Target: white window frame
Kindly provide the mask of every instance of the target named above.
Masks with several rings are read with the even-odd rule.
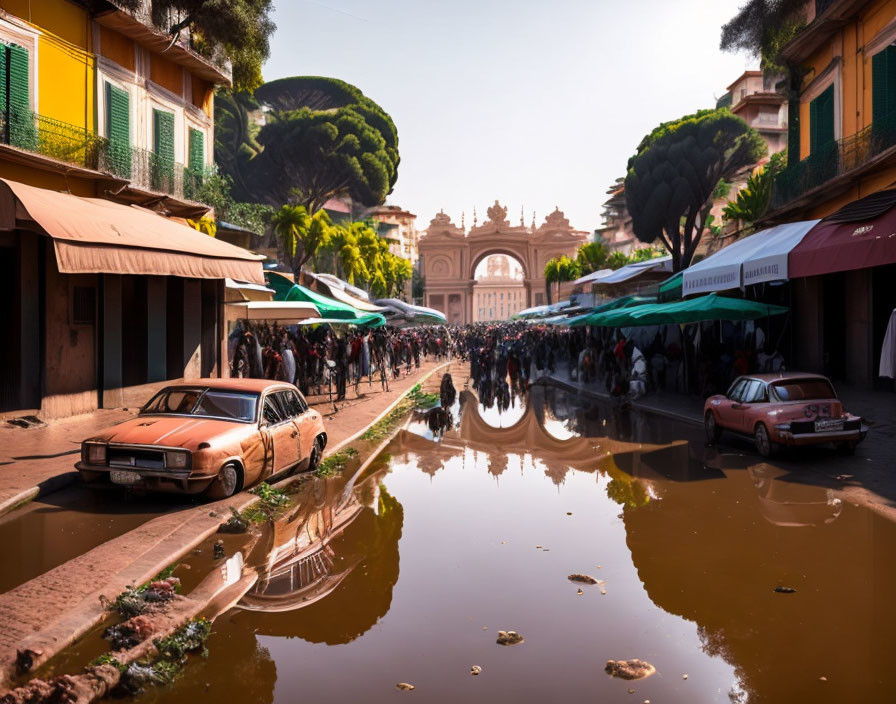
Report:
[[[32,111],[39,114],[38,65],[39,67],[38,40],[41,33],[30,26],[4,18],[0,18],[0,41],[20,45],[29,52],[29,104]]]
[[[842,139],[842,59],[838,56],[833,59],[824,70],[820,72],[800,94],[800,102],[808,105],[830,86],[834,85],[834,137],[836,141]]]

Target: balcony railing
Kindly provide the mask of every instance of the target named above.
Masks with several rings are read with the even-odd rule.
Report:
[[[834,178],[851,172],[863,166],[888,149],[896,145],[896,112],[891,114],[849,137],[834,141],[818,148],[805,159],[784,169],[776,178],[774,183],[771,204],[771,210],[780,207]]]
[[[0,111],[0,143],[9,145],[80,167],[109,174],[130,181],[133,186],[189,200],[196,200],[207,172],[188,168],[182,164],[161,157],[153,152],[123,144],[100,136],[93,131],[30,112],[11,109],[8,113]]]

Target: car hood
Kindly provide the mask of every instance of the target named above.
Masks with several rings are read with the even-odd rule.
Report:
[[[225,420],[179,416],[145,415],[130,419],[111,427],[91,438],[113,443],[148,445],[157,445],[167,447],[180,447],[193,450],[202,442],[209,443],[223,435],[234,433],[238,435],[252,432],[255,425]]]

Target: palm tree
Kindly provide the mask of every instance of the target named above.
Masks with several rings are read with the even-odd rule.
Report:
[[[274,215],[272,220],[275,232],[280,241],[294,273],[297,277],[303,266],[318,253],[321,248],[327,246],[333,227],[329,217],[325,211],[320,210],[311,217],[303,206],[283,205]]]
[[[552,283],[560,281],[560,260],[556,258],[552,258],[546,263],[544,272],[546,297],[548,306],[552,303]]]

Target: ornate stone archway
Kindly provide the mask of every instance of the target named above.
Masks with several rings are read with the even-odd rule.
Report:
[[[523,225],[513,226],[507,221],[507,209],[497,202],[487,210],[488,220],[465,231],[453,223],[448,215],[443,212],[437,213],[419,242],[421,269],[425,280],[424,305],[437,309],[446,314],[450,324],[464,324],[473,321],[473,293],[475,269],[481,260],[492,254],[506,254],[519,261],[523,269],[527,308],[536,305],[544,296],[545,282],[543,274],[545,265],[552,257],[573,256],[578,248],[588,240],[588,233],[573,229],[561,210],[555,209],[538,228]]]

